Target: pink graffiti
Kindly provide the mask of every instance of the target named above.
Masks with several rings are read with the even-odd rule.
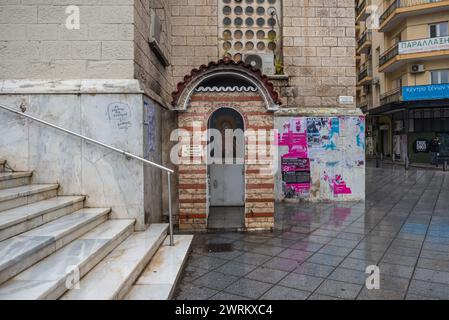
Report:
[[[331,179],[327,173],[328,172],[324,172],[324,180],[328,182],[330,187],[333,192],[334,195],[352,194],[352,190],[347,186],[341,175],[335,175],[335,177]]]

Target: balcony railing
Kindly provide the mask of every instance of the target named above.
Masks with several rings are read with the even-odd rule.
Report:
[[[380,98],[380,104],[383,105],[395,102],[399,102],[401,99],[401,93],[402,95],[401,87],[399,87],[397,88],[392,90],[381,95]]]
[[[379,67],[380,67],[384,65],[398,55],[398,44],[395,44],[395,45],[391,47],[381,55],[380,54],[379,61]]]
[[[397,8],[411,7],[421,5],[439,2],[444,1],[442,0],[394,0],[390,5],[383,13],[380,17],[379,20],[381,26],[392,14]]]
[[[363,10],[366,6],[366,0],[364,0],[360,2],[358,6],[357,5],[355,12],[356,10],[356,17],[360,16],[359,15]]]
[[[368,77],[372,76],[372,68],[370,63],[364,63],[361,67],[360,71],[358,74],[358,82],[359,82]]]
[[[367,41],[371,41],[372,39],[372,34],[371,30],[365,30],[358,40],[357,43],[359,48]]]

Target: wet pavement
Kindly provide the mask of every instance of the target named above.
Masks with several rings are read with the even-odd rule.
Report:
[[[282,300],[327,299],[449,299],[449,173],[440,171],[412,169],[406,172],[403,167],[385,166],[381,169],[367,167],[367,197],[365,203],[283,204],[276,207],[276,230],[272,233],[254,233],[220,232],[196,235],[192,247],[192,251],[173,298],[185,300],[203,299],[226,300],[262,299]],[[377,265],[380,269],[380,290],[366,290],[365,281],[368,276],[365,272],[368,265]]]

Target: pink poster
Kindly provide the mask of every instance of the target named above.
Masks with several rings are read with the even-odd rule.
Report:
[[[304,118],[293,118],[283,123],[282,133],[279,133],[278,146],[288,146],[288,152],[281,156],[281,161],[283,181],[284,193],[286,197],[292,197],[303,194],[311,189],[310,162],[308,155],[308,147],[306,122]]]

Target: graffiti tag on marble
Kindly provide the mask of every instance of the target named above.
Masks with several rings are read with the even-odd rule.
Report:
[[[108,105],[107,110],[107,116],[109,120],[115,123],[116,127],[120,130],[126,130],[132,126],[131,117],[131,111],[129,105],[120,102],[116,102]]]

